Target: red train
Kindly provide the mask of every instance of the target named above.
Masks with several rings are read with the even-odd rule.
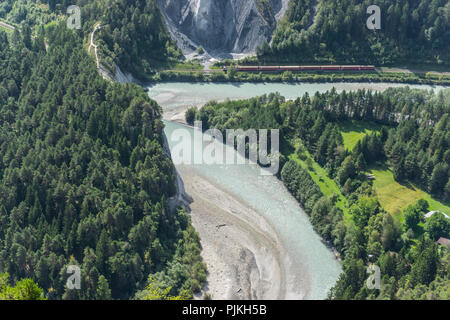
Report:
[[[235,66],[233,67],[236,71],[241,72],[277,72],[292,71],[296,72],[303,71],[375,71],[375,66],[365,65],[330,65],[326,66]],[[225,73],[228,69],[228,67],[224,67],[223,70]]]

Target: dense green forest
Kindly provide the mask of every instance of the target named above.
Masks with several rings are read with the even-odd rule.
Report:
[[[53,20],[57,19],[57,13],[48,10],[39,4],[45,4],[46,1],[42,1],[39,3],[39,1],[23,0],[2,0],[0,3],[0,19],[6,20],[10,23],[16,25],[20,25],[24,24],[31,25],[45,25]]]
[[[357,169],[362,172],[369,165],[385,159],[393,166],[395,179],[399,181],[407,180],[417,184],[437,197],[446,200],[450,200],[449,167],[450,157],[448,133],[450,129],[449,108],[450,90],[440,91],[437,95],[432,92],[417,90],[391,88],[382,93],[361,90],[339,94],[334,90],[323,94],[317,93],[312,99],[307,95],[293,102],[285,102],[283,97],[276,95],[265,96],[241,102],[228,102],[217,106],[213,103],[208,104],[199,111],[196,117],[205,123],[204,127],[214,126],[220,129],[241,127],[246,128],[281,128],[290,139],[300,138],[304,147],[313,155],[315,160],[328,171],[330,176],[337,177],[339,183],[344,185],[351,176],[339,170],[347,157],[353,160],[348,162],[359,164]],[[380,134],[369,135],[357,144],[352,154],[342,146],[343,142],[337,123],[348,120],[360,120],[377,122],[385,126]]]
[[[201,261],[199,239],[185,210],[168,211],[165,201],[175,193],[173,165],[163,150],[161,108],[138,86],[109,83],[100,77],[93,60],[86,51],[90,35],[96,22],[102,25],[96,40],[102,65],[113,74],[117,65],[141,78],[153,73],[155,68],[182,57],[166,30],[155,0],[45,0],[5,0],[0,3],[0,17],[16,25],[19,30],[8,35],[0,29],[0,299],[187,299],[205,282],[206,267]],[[343,260],[344,272],[330,294],[332,299],[449,299],[450,251],[435,244],[439,237],[450,237],[450,223],[441,213],[426,220],[422,217],[430,208],[425,200],[412,204],[401,213],[402,219],[395,219],[377,200],[372,181],[366,177],[371,166],[382,164],[391,168],[396,182],[417,186],[444,203],[450,202],[450,117],[450,91],[430,92],[407,89],[390,89],[383,93],[361,91],[339,94],[334,91],[289,101],[276,94],[242,101],[209,104],[200,110],[189,109],[187,121],[202,120],[205,128],[280,128],[282,141],[282,164],[279,177],[309,215],[318,233],[338,250]],[[266,43],[257,51],[260,62],[329,62],[390,64],[404,62],[449,64],[449,2],[444,0],[358,1],[292,0],[286,16],[276,31],[271,45]],[[380,131],[368,134],[351,149],[345,148],[340,125],[346,121],[374,122],[381,127]],[[312,166],[312,160],[324,169],[341,194],[326,195],[302,163]],[[380,291],[371,291],[365,286],[366,268],[371,262],[380,265],[384,283]],[[68,32],[63,17],[69,4],[78,4],[82,11],[82,30]],[[367,5],[378,4],[382,10],[382,30],[370,31],[365,27]],[[81,266],[82,290],[66,289],[67,265]],[[235,80],[236,75],[218,74],[219,80]],[[278,75],[283,81],[292,79],[292,74]]]
[[[101,22],[105,27],[100,30],[100,43],[106,65],[111,69],[112,62],[139,78],[144,78],[149,75],[153,74],[156,67],[161,67],[171,60],[177,60],[183,56],[170,37],[159,9],[156,0],[121,0],[112,2],[102,17]]]
[[[347,63],[387,65],[402,63],[416,64],[423,63],[448,65],[450,60],[450,3],[446,0],[402,0],[396,1],[380,0],[291,0],[286,15],[274,33],[271,44],[263,43],[257,51],[260,61],[273,62],[312,63],[322,62],[329,63]],[[366,26],[366,22],[370,15],[366,11],[370,5],[378,5],[381,10],[381,30],[369,30]]]
[[[170,36],[155,0],[76,0],[72,1],[64,0],[46,0],[40,1],[24,0],[16,1],[8,0],[0,5],[0,17],[23,28],[29,28],[37,30],[57,20],[67,18],[66,13],[68,5],[78,5],[81,10],[81,16],[82,30],[86,41],[90,41],[89,35],[93,30],[95,24],[99,22],[102,27],[97,34],[95,41],[99,48],[99,56],[101,65],[114,76],[117,65],[124,70],[130,72],[137,78],[144,79],[155,73],[155,68],[160,68],[170,62],[177,62],[183,56]]]
[[[450,90],[440,91],[437,95],[431,91],[403,89],[389,89],[382,93],[360,90],[356,92],[343,92],[339,94],[334,90],[311,97],[307,94],[294,101],[287,101],[277,93],[242,101],[212,102],[199,110],[192,108],[188,111],[186,119],[189,123],[195,120],[203,121],[203,128],[215,127],[221,130],[228,128],[278,128],[281,132],[282,171],[278,174],[286,186],[301,204],[309,215],[312,223],[320,235],[334,246],[343,259],[344,272],[330,294],[332,299],[448,299],[450,250],[434,243],[440,237],[450,237],[450,222],[439,212],[425,222],[424,213],[429,211],[429,204],[424,199],[409,206],[403,213],[404,221],[396,219],[379,204],[373,186],[373,181],[367,177],[367,169],[373,165],[383,163],[392,167],[396,181],[418,185],[446,204],[450,199],[449,150],[450,136]],[[352,150],[344,147],[339,125],[348,120],[371,121],[379,124],[382,129],[378,132],[366,135]],[[338,204],[338,193],[326,196],[312,178],[308,169],[301,166],[299,160],[313,161],[307,155],[325,169],[328,176],[334,180],[348,203],[345,207]],[[370,262],[380,266],[383,277],[382,289],[373,291],[365,287],[366,269]]]
[[[270,43],[265,42],[257,50],[257,56],[242,63],[329,63],[393,65],[403,64],[412,65],[422,64],[447,66],[450,60],[450,4],[445,0],[403,0],[395,2],[384,0],[371,1],[367,0],[324,1],[320,0],[291,0],[285,16],[278,25]],[[75,0],[70,2],[66,0],[21,0],[17,1],[6,0],[0,3],[0,18],[21,27],[36,30],[57,20],[63,20],[68,6],[74,4],[81,7],[82,27],[86,43],[96,23],[100,23],[102,27],[97,34],[96,43],[99,47],[99,56],[102,67],[114,76],[117,66],[143,80],[158,80],[159,74],[154,77],[158,69],[170,68],[182,60],[183,56],[170,36],[155,0]],[[381,8],[381,30],[370,30],[365,26],[369,16],[366,11],[369,6],[375,4]],[[191,75],[177,74],[176,79],[188,78],[192,81],[203,77],[203,74]],[[422,83],[423,79],[403,79],[405,75],[395,75],[396,81]],[[266,1],[258,1],[262,13],[268,5]],[[388,75],[383,75],[383,81],[390,81]],[[161,78],[169,78],[168,74],[162,74]],[[258,79],[252,78],[245,80],[253,81]],[[371,77],[364,80],[377,80]],[[312,78],[306,81],[317,81]],[[218,75],[219,81],[222,75]]]
[[[50,26],[33,38],[29,34],[16,32],[9,38],[0,30],[0,272],[8,272],[13,283],[24,277],[34,279],[49,299],[123,299],[133,297],[138,290],[145,289],[150,274],[162,288],[171,287],[171,295],[176,295],[180,290],[189,294],[199,289],[205,278],[205,267],[200,258],[199,239],[185,211],[168,212],[165,201],[175,193],[173,165],[163,150],[163,124],[160,118],[161,108],[137,85],[121,85],[105,81],[98,74],[95,64],[82,45],[82,37],[61,24]],[[65,286],[67,265],[81,266],[81,290],[68,290]],[[48,43],[47,51],[44,40]]]

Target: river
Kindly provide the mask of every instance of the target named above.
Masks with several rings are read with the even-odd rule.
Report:
[[[274,92],[278,92],[287,99],[292,99],[303,96],[307,92],[311,95],[318,91],[325,92],[334,87],[339,91],[348,91],[362,89],[383,90],[392,87],[404,87],[404,84],[372,83],[290,83],[194,83],[175,82],[171,83],[161,83],[148,87],[150,91],[150,96],[154,99],[162,106],[165,111],[176,109],[181,107],[202,105],[209,101],[213,100],[222,101],[226,99],[244,99]],[[422,88],[440,90],[445,88],[441,86],[409,85],[410,88]]]
[[[307,299],[324,299],[342,271],[340,263],[336,260],[332,251],[323,244],[320,237],[314,230],[307,215],[276,177],[272,176],[261,176],[258,168],[252,164],[244,165],[194,165],[190,168],[196,174],[218,186],[261,215],[276,233],[279,238],[286,253],[286,259],[282,260],[286,284],[284,298],[293,299],[300,297]],[[307,92],[312,96],[316,91],[325,92],[335,86],[338,91],[347,90],[356,90],[362,88],[377,90],[383,90],[389,87],[405,86],[400,84],[366,83],[305,84],[255,83],[161,83],[149,87],[149,95],[159,103],[165,112],[194,105],[199,106],[211,100],[240,99],[248,98],[273,92],[277,92],[289,99],[300,97]],[[175,142],[171,140],[172,133],[177,129],[184,128],[180,123],[166,121],[165,133],[168,138],[170,149],[174,147]],[[418,86],[409,86],[414,88],[441,89],[444,87]]]

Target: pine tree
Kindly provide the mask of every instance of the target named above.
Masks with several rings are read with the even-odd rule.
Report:
[[[109,246],[110,240],[105,230],[103,230],[97,243],[95,255],[96,255],[96,262],[99,272],[108,276],[109,274],[107,265],[107,261],[109,256]]]
[[[96,295],[96,299],[99,300],[111,300],[111,291],[109,287],[109,284],[105,277],[102,275],[100,275],[97,286]]]

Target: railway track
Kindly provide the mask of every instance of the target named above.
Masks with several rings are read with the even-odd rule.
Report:
[[[322,71],[376,71],[375,66],[354,66],[340,65],[338,66],[235,66],[234,69],[239,72],[280,72],[291,71],[295,72]],[[219,73],[228,71],[229,67],[225,67],[221,69],[170,69],[162,70],[160,71],[179,72],[185,72],[183,73],[192,72],[210,73],[212,72]]]
[[[291,71],[295,72],[320,71],[376,71],[375,66],[367,65],[330,65],[312,66],[307,66],[237,66],[233,67],[236,71],[241,72],[280,72]],[[222,70],[226,72],[230,68],[226,67]]]

